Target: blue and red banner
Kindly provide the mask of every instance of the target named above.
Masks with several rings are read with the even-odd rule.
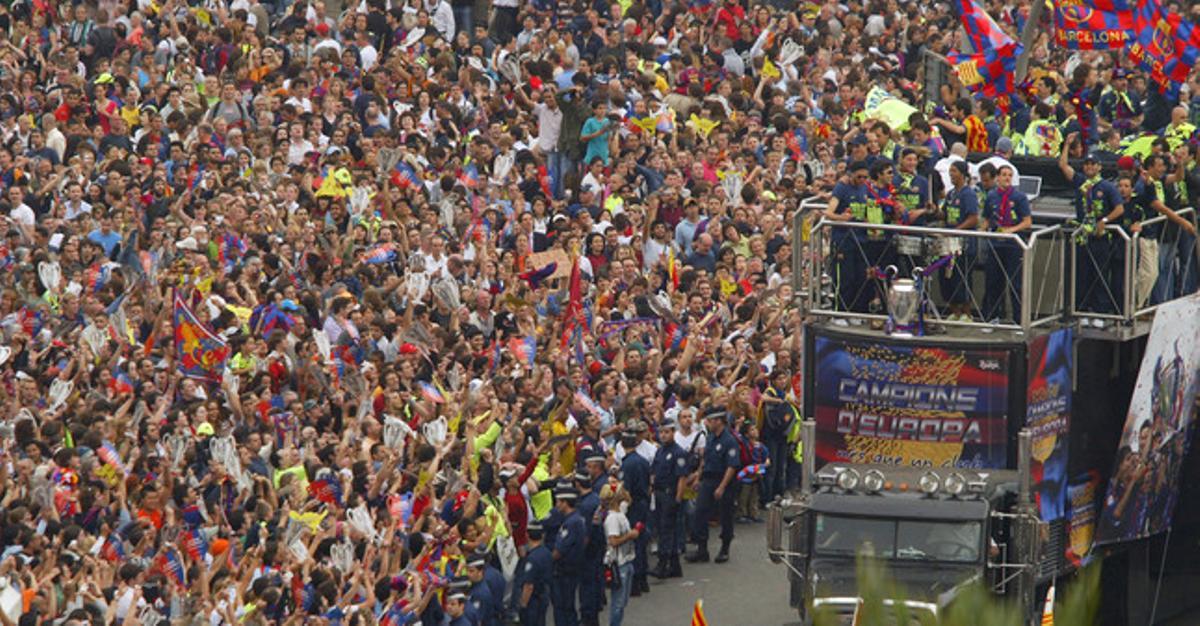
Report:
[[[222,371],[231,352],[226,342],[207,328],[188,307],[180,295],[176,293],[174,301],[174,340],[179,369],[186,377],[220,383]]]
[[[1200,32],[1179,14],[1170,12],[1161,5],[1158,0],[1142,0],[1134,15],[1134,40],[1129,47],[1129,55],[1145,69],[1161,91],[1174,98],[1178,93],[1179,85],[1186,80],[1200,53]]]
[[[1070,423],[1073,357],[1071,327],[1035,338],[1029,345],[1028,364],[1028,379],[1025,426],[1032,432],[1032,471],[1036,497],[1040,518],[1047,522],[1063,518],[1066,505],[1068,446],[1067,436]]]
[[[1007,417],[1009,409],[1010,353],[1004,349],[947,348],[915,346],[821,335],[813,340],[816,358],[811,380],[812,413],[816,422],[817,456],[823,462],[849,462],[935,467],[1004,468],[1006,464]]]
[[[1058,45],[1070,49],[1092,50],[1121,49],[1130,44],[1133,39],[1134,23],[1134,13],[1124,0],[1056,0],[1054,8],[1054,30],[1055,40]]]

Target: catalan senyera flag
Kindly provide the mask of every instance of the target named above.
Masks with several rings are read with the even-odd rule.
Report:
[[[691,626],[708,626],[708,623],[704,614],[702,605],[703,601],[699,598],[695,603],[692,614]]]
[[[1054,0],[1054,36],[1057,44],[1068,49],[1099,50],[1124,48],[1132,42],[1134,30],[1134,13],[1127,0]]]
[[[1145,69],[1161,91],[1172,97],[1177,96],[1180,84],[1186,80],[1200,53],[1200,31],[1190,22],[1177,13],[1171,13],[1160,4],[1159,0],[1142,0],[1134,15],[1135,39],[1129,46],[1129,55]]]
[[[970,54],[952,51],[946,56],[954,67],[960,81],[972,93],[995,99],[1002,110],[1008,111],[1009,96],[1015,89],[1015,72],[1017,59],[1023,50],[1023,46],[1001,30],[994,20],[973,0],[957,0],[953,6],[975,52]]]

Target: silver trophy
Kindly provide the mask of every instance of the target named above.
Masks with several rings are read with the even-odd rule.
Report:
[[[920,318],[922,294],[918,271],[914,272],[913,278],[897,278],[898,271],[895,266],[889,266],[886,271],[888,277],[887,292],[886,296],[889,320],[888,326],[889,334],[902,337],[910,337],[921,334],[921,322]]]

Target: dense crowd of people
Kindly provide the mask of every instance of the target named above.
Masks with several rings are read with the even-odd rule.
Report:
[[[0,622],[22,626],[102,624],[484,624],[577,624],[620,623],[630,597],[654,592],[646,577],[679,577],[686,564],[710,560],[709,523],[720,527],[715,562],[728,561],[737,524],[757,522],[759,507],[798,481],[803,321],[792,297],[793,224],[802,199],[826,200],[828,219],[1022,231],[1028,214],[1006,154],[1060,155],[1080,189],[1080,218],[1128,226],[1159,212],[1186,235],[1195,229],[1176,214],[1200,184],[1192,138],[1200,106],[1168,103],[1106,53],[1075,55],[1035,41],[1032,79],[1004,107],[948,85],[938,94],[922,94],[926,56],[954,49],[956,23],[945,2],[558,2],[554,0],[370,0],[344,5],[255,0],[54,2],[20,0],[0,8],[0,211],[8,221],[1,253]],[[1195,289],[1195,257],[1179,235],[1154,250],[1153,298]],[[845,309],[870,306],[853,289],[868,276],[847,246],[885,249],[885,239],[863,229],[835,240]],[[897,127],[864,114],[864,99],[876,87],[921,109]],[[991,3],[994,16],[1013,31],[1023,26],[1029,3]],[[1127,159],[1123,142],[1148,132],[1162,135],[1145,159]],[[1114,185],[1096,179],[1108,158],[1127,173]],[[973,315],[962,299],[950,301],[952,315]],[[978,169],[953,163],[995,154]]]

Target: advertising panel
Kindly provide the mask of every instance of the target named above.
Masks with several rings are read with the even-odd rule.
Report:
[[[1132,397],[1119,449],[1107,487],[1096,535],[1096,544],[1138,539],[1168,530],[1177,499],[1180,468],[1187,450],[1197,395],[1197,376],[1200,364],[1200,294],[1160,305],[1156,313]]]
[[[938,467],[1003,468],[1006,462],[1006,433],[1009,404],[1009,351],[1001,349],[990,349],[917,346],[835,336],[819,336],[814,339],[815,355],[812,405],[817,431],[817,455],[821,462],[846,462]]]

